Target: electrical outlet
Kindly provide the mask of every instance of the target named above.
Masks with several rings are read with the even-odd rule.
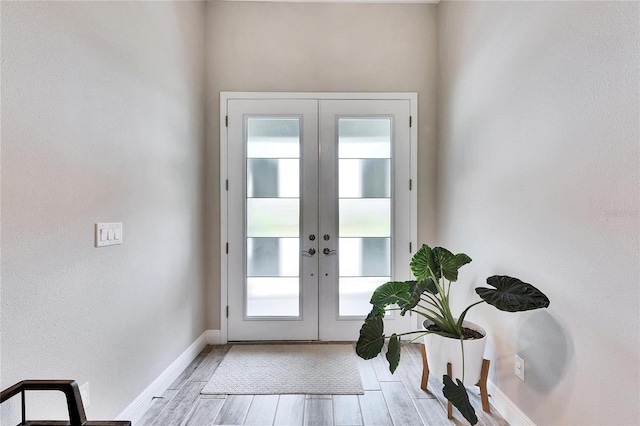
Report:
[[[90,403],[89,382],[86,382],[79,388],[83,404],[85,408],[89,407]]]
[[[522,358],[517,355],[514,355],[514,373],[518,378],[524,382],[525,380],[525,362]]]

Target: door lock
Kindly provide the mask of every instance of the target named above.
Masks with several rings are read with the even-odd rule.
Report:
[[[309,236],[309,240],[312,241],[314,241],[316,237],[315,234],[310,234]]]
[[[326,241],[328,241],[330,238],[329,234],[324,234],[323,239]]]

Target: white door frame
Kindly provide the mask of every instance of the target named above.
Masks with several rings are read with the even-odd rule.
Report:
[[[413,250],[417,250],[417,139],[417,122],[418,112],[417,93],[413,92],[383,93],[342,93],[338,92],[330,93],[272,92],[222,92],[220,94],[220,256],[220,339],[222,344],[226,344],[228,340],[227,336],[228,276],[227,254],[228,230],[228,196],[227,187],[228,165],[228,138],[226,122],[227,112],[227,102],[231,99],[307,99],[328,100],[332,99],[341,100],[408,100],[410,104],[410,115],[413,122],[410,128],[410,176],[412,189],[410,195],[411,215],[410,226],[410,237]]]

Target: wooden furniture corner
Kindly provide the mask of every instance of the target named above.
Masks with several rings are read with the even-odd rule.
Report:
[[[478,386],[480,390],[481,402],[483,411],[490,412],[490,406],[488,396],[487,383],[490,361],[486,359],[483,359],[480,378],[476,386]],[[429,376],[429,368],[426,353],[426,348],[423,342],[421,345],[421,349],[423,364],[423,369],[420,388],[425,391],[427,391],[428,380]],[[452,406],[451,402],[448,402],[447,407],[447,415],[450,420],[452,417]],[[451,378],[452,372],[451,367],[451,363],[447,363],[447,373]]]

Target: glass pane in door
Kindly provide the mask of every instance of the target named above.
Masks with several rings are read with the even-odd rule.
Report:
[[[247,317],[298,317],[300,313],[299,238],[300,226],[300,123],[298,118],[275,118],[255,117],[246,120],[246,262],[246,277],[245,297]]]
[[[338,120],[338,182],[339,263],[338,308],[339,316],[366,316],[370,310],[369,300],[376,287],[391,279],[391,153],[391,118],[344,118]]]

